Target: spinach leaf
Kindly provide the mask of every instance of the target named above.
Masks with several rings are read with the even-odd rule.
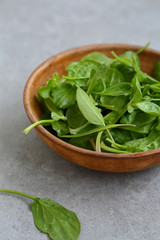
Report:
[[[153,73],[155,78],[156,79],[160,81],[160,61],[159,61],[155,64]]]
[[[99,52],[94,52],[92,53],[91,53],[86,56],[81,60],[82,62],[88,60],[92,60],[90,61],[96,62],[102,64],[107,64],[107,65],[111,63],[109,62],[113,61],[105,55]]]
[[[51,114],[51,118],[55,121],[62,120],[66,120],[68,119],[64,116],[63,111],[62,111],[58,109],[58,111],[56,112],[52,112]]]
[[[88,85],[87,94],[90,94],[94,88],[95,88],[94,92],[97,93],[97,92],[100,93],[104,91],[105,90],[104,77],[105,76],[107,71],[108,71],[108,66],[107,66],[104,64],[100,66],[98,70],[93,72],[93,70],[91,76],[91,77],[88,82]],[[97,89],[98,87],[98,91]]]
[[[133,78],[134,78],[136,73],[134,69],[130,67],[126,66],[122,64],[118,64],[120,65],[116,66],[116,70],[117,68],[122,75],[123,75],[124,79],[124,81],[129,82],[131,82]]]
[[[93,124],[98,125],[104,126],[105,125],[103,117],[98,108],[94,105],[92,101],[85,91],[78,87],[76,96],[77,100],[78,106],[80,110],[83,115],[88,121],[89,122]]]
[[[120,110],[125,106],[127,98],[126,96],[101,96],[100,99],[101,104],[102,104],[101,106],[111,110],[118,111]]]
[[[119,144],[125,144],[125,142],[131,141],[133,139],[131,135],[130,131],[122,129],[114,128],[115,129],[111,129],[110,131],[114,140]]]
[[[125,83],[120,83],[113,86],[107,88],[103,94],[102,92],[102,95],[109,96],[122,96],[120,95],[126,96],[130,94],[132,90],[132,85],[130,83],[124,82]]]
[[[77,240],[79,236],[81,228],[80,223],[75,213],[63,207],[63,206],[52,200],[43,198],[37,198],[24,193],[6,189],[0,189],[0,192],[10,193],[19,195],[24,196],[33,200],[34,200],[34,202],[32,206],[32,211],[35,224],[38,229],[43,232],[48,234],[49,235],[51,239],[56,240],[54,239],[61,240]]]
[[[127,110],[127,105],[125,106],[121,109],[118,111],[112,111],[105,116],[104,117],[105,124],[114,124],[118,122],[118,121],[121,117]]]
[[[131,104],[139,102],[142,100],[142,96],[141,87],[137,77],[134,77],[132,81],[133,88],[133,92],[132,93],[130,102]]]
[[[59,79],[58,73],[54,73],[52,78],[50,79],[48,79],[46,86],[44,86],[40,87],[38,91],[38,95],[40,99],[43,98],[45,99],[50,98],[52,87],[53,89],[56,85],[61,79],[60,77]]]
[[[97,70],[100,66],[101,64],[97,62],[89,60],[84,60],[86,61],[82,60],[84,61],[74,62],[70,63],[67,67],[67,69],[66,67],[68,73],[67,76],[70,77],[74,77],[75,79],[90,78],[90,76],[92,69],[93,69]]]
[[[71,144],[78,147],[90,150],[94,150],[93,149],[91,145],[90,140],[95,136],[92,134],[90,135],[84,136],[76,138],[71,138],[69,142]]]
[[[58,136],[64,135],[69,133],[69,128],[66,122],[65,122],[61,120],[57,121],[54,121],[52,124],[53,131],[54,130],[57,132]]]
[[[138,112],[136,111],[135,111],[131,113],[126,113],[121,117],[120,122],[121,123],[129,124],[133,123],[135,119]]]
[[[56,107],[62,109],[60,108],[65,109],[74,105],[76,101],[76,88],[69,85],[69,84],[68,84],[63,83],[59,84],[55,87],[52,90],[51,97],[53,102]]]
[[[160,86],[155,84],[153,85],[154,84],[150,85],[150,89],[155,93],[160,93]]]
[[[134,116],[132,120],[133,120],[132,122],[128,121],[127,122],[125,118],[121,118],[120,123],[125,124],[131,124],[131,122],[134,126],[135,124],[135,127],[130,126],[126,126],[122,128],[124,129],[140,133],[147,134],[148,134],[152,126],[156,119],[156,116],[153,116],[146,113],[140,112],[138,113]],[[131,115],[133,116],[134,114],[132,113]]]
[[[126,143],[127,146],[133,146],[137,147],[142,151],[146,151],[160,147],[160,137],[158,132],[154,129],[155,130],[152,130],[148,136],[143,138],[137,139],[127,142]]]
[[[142,96],[141,87],[137,77],[134,77],[132,80],[132,84],[133,88],[132,93],[130,96],[130,101],[127,106],[127,109],[129,113],[133,112],[134,111],[133,104],[141,101],[142,100]]]
[[[142,111],[146,113],[151,115],[160,117],[160,108],[157,104],[150,102],[140,102],[134,105],[137,107]]]
[[[85,117],[84,117],[79,109],[77,104],[67,109],[66,115],[68,124],[70,128],[78,128],[84,124],[86,123],[86,121]]]
[[[134,60],[136,65],[140,67],[140,60],[136,52],[131,51],[127,51],[125,52],[118,57],[121,58],[126,58],[131,60],[132,62]]]
[[[109,68],[107,73],[105,83],[107,87],[115,85],[121,83],[125,81],[123,74],[118,70],[115,68],[111,68],[113,67]]]

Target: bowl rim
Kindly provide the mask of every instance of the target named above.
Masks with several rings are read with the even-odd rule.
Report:
[[[63,58],[68,55],[71,54],[80,52],[82,49],[86,51],[97,51],[101,49],[114,47],[115,48],[127,48],[127,50],[131,50],[135,51],[139,50],[142,46],[134,45],[130,44],[114,43],[103,43],[99,44],[94,44],[81,46],[69,49],[61,52],[49,58],[40,64],[32,73],[29,77],[25,85],[24,89],[23,98],[23,102],[26,113],[32,124],[33,123],[39,120],[35,117],[33,109],[30,106],[29,102],[29,98],[30,88],[33,83],[37,73],[41,72],[43,70],[48,66],[55,60]],[[121,158],[125,159],[145,157],[149,156],[152,154],[156,155],[160,153],[160,148],[155,149],[146,151],[145,152],[127,153],[119,153],[121,154],[114,153],[94,152],[96,151],[89,150],[75,146],[64,141],[57,137],[52,134],[41,125],[38,125],[38,126],[34,128],[50,140],[53,144],[55,142],[62,147],[63,147],[71,151],[78,152],[83,155],[87,155],[91,157],[102,158],[102,159],[107,158],[115,158],[120,160]],[[160,56],[160,51],[155,50],[155,49],[148,48],[144,51],[146,52],[154,54],[159,54]]]

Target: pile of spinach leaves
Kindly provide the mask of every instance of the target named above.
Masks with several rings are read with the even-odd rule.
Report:
[[[148,44],[137,52],[128,51],[119,56],[112,52],[113,58],[109,58],[105,55],[99,52],[94,52],[87,55],[78,62],[72,62],[67,67],[67,75],[59,77],[58,73],[54,73],[51,79],[48,80],[46,86],[41,86],[38,92],[39,99],[43,109],[41,120],[29,126],[23,132],[28,133],[34,127],[40,124],[44,125],[49,131],[63,140],[69,143],[79,147],[100,152],[124,153],[141,152],[160,147],[160,62],[156,63],[152,77],[141,71],[140,64],[139,54],[146,49]]]

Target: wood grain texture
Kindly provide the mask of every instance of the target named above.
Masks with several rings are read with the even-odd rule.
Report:
[[[100,171],[111,172],[128,172],[140,170],[148,168],[160,163],[160,148],[158,149],[148,151],[139,153],[122,154],[104,153],[98,153],[84,149],[76,147],[61,140],[50,133],[45,128],[41,126],[37,126],[36,130],[40,137],[56,152],[65,158],[74,163],[87,168]],[[103,53],[110,57],[112,57],[110,52],[113,51],[118,55],[122,54],[124,51],[131,50],[136,51],[140,49],[140,47],[131,45],[123,44],[96,44],[94,45],[84,46],[65,51],[50,58],[43,63],[32,73],[27,82],[24,91],[24,106],[27,114],[29,118],[32,123],[37,121],[40,119],[41,111],[41,107],[39,103],[37,94],[39,87],[45,85],[48,78],[50,78],[54,72],[58,72],[60,76],[66,73],[65,69],[68,64],[74,61],[77,61],[89,53],[96,51],[102,52]],[[151,49],[147,49],[140,55],[141,65],[142,70],[152,76],[153,68],[155,63],[160,60],[160,52]]]

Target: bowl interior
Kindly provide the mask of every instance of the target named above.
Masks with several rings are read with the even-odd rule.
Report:
[[[66,73],[66,68],[68,64],[74,61],[79,61],[83,57],[88,54],[92,52],[98,51],[103,53],[107,55],[108,57],[112,57],[111,51],[115,51],[116,54],[119,55],[126,51],[131,50],[136,51],[141,47],[129,45],[115,44],[101,44],[97,45],[94,45],[77,48],[66,51],[59,54],[49,59],[43,63],[34,71],[26,85],[24,99],[27,95],[27,99],[25,102],[26,108],[27,113],[29,117],[32,122],[40,120],[41,111],[41,107],[39,103],[37,94],[40,87],[45,85],[47,80],[51,77],[54,72],[58,72],[60,76]],[[141,62],[141,69],[150,75],[152,75],[154,65],[160,58],[160,53],[150,49],[148,49],[139,55]],[[30,112],[27,111],[30,108]]]

